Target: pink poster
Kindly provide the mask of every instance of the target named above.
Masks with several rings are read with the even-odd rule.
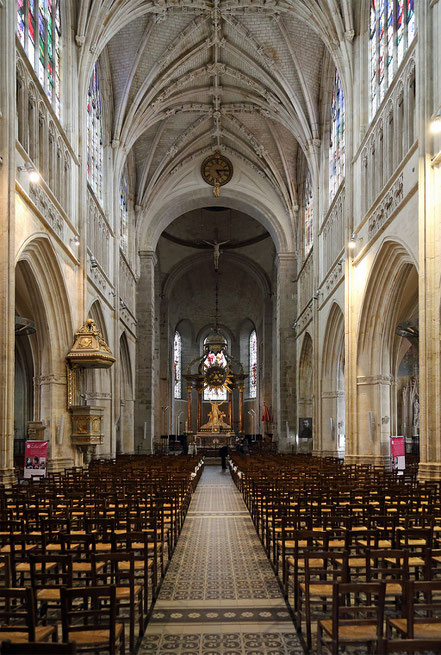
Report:
[[[391,466],[391,470],[404,471],[405,467],[405,440],[404,436],[395,436],[390,438],[390,448]]]
[[[25,478],[30,478],[33,476],[46,476],[47,460],[47,451],[48,441],[26,441],[25,446],[24,477]]]

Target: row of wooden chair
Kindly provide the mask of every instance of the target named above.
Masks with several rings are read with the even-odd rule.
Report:
[[[370,611],[376,614],[382,628],[375,631],[375,648],[380,649],[383,637],[383,614],[388,619],[405,620],[406,631],[397,631],[401,637],[412,638],[408,596],[411,584],[438,584],[441,576],[441,485],[437,483],[419,484],[413,474],[403,478],[377,467],[347,467],[338,461],[312,457],[276,456],[249,458],[232,455],[231,473],[246,502],[258,533],[277,574],[286,597],[292,609],[296,628],[305,632],[307,649],[312,649],[312,624],[319,619],[318,636],[322,646],[336,653],[334,619],[343,608],[338,605],[343,597],[349,599],[350,612],[356,613],[362,594],[363,585],[378,585]],[[436,619],[424,634],[420,625],[417,637],[429,636],[433,642],[441,638],[441,610],[431,598],[431,611]],[[361,585],[357,592],[348,586],[343,595],[337,585]],[[345,631],[337,631],[337,645],[345,642]],[[412,607],[419,614],[424,610],[420,602]]]
[[[75,469],[53,475],[37,484],[0,490],[0,640],[19,643],[45,642],[62,636],[63,642],[75,642],[76,652],[124,652],[127,631],[131,652],[135,650],[137,639],[143,634],[156,597],[159,584],[174,549],[194,490],[202,472],[201,461],[192,457],[172,458],[142,457],[137,460],[125,457],[120,461],[94,463],[89,469]]]

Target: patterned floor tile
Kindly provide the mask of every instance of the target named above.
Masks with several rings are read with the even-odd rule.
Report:
[[[303,651],[273,572],[259,540],[246,507],[228,473],[221,472],[215,467],[206,467],[193,498],[174,554],[161,588],[160,594],[137,655],[152,653],[162,655],[300,655]]]

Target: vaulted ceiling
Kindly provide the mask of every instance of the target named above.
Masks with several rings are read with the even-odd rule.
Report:
[[[214,0],[208,3],[197,0],[158,0],[152,3],[144,0],[82,0],[78,16],[77,44],[87,44],[90,52],[102,52],[107,47],[114,101],[112,138],[126,153],[133,152],[136,169],[136,203],[141,206],[161,181],[198,154],[201,158],[216,148],[240,159],[255,172],[271,182],[288,211],[297,204],[296,192],[298,163],[312,143],[318,143],[321,136],[320,104],[329,55],[324,40],[337,45],[352,28],[351,0],[289,0]]]

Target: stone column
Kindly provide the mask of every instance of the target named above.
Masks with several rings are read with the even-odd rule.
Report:
[[[192,432],[192,411],[191,407],[192,395],[192,387],[191,385],[187,385],[187,431]]]
[[[135,448],[143,452],[150,452],[152,443],[154,439],[154,420],[155,398],[154,375],[155,331],[155,274],[156,256],[153,251],[143,251],[139,253],[140,259],[140,276],[137,286],[137,318],[138,324],[137,335],[136,378],[137,376],[136,389],[135,434]],[[145,439],[143,439],[144,431],[144,424],[146,424]]]
[[[232,405],[232,392],[228,392],[228,422],[231,427],[232,425],[233,416]]]
[[[239,393],[239,430],[240,434],[243,434],[243,421],[244,399],[244,386],[242,385],[238,387]]]
[[[287,422],[291,431],[295,430],[296,422],[296,349],[295,336],[291,326],[296,314],[296,288],[295,284],[296,268],[296,257],[294,253],[278,253],[276,259],[276,266],[277,280],[275,322],[276,359],[275,366],[276,380],[274,380],[276,391],[276,411],[273,416],[273,421],[277,421],[274,438],[278,441],[278,448],[280,452],[285,452],[288,447],[286,426]]]
[[[416,3],[416,15],[418,27],[417,62],[417,89],[416,108],[419,157],[419,188],[418,193],[419,211],[419,383],[420,405],[420,455],[419,480],[441,479],[441,397],[439,392],[441,383],[440,316],[440,296],[439,273],[441,269],[441,226],[439,212],[441,201],[441,163],[438,156],[434,166],[431,160],[441,151],[441,139],[432,137],[427,128],[430,118],[441,104],[441,83],[439,79],[439,60],[441,49],[438,36],[441,25],[441,3]]]
[[[201,425],[202,413],[202,389],[198,389],[198,403],[197,424],[197,431],[199,431]]]
[[[14,334],[15,316],[15,183],[16,170],[15,153],[15,29],[16,13],[15,2],[0,3],[0,78],[2,91],[0,95],[0,155],[2,159],[0,166],[0,212],[1,216],[0,227],[0,377],[1,381],[0,398],[0,478],[3,483],[10,483],[13,479],[14,400],[14,356],[15,338]]]

